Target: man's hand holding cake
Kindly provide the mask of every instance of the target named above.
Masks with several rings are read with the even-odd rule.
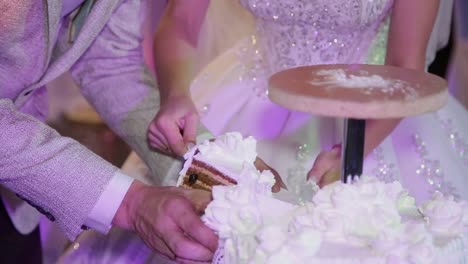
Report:
[[[144,242],[149,246],[171,259],[176,260],[181,263],[190,263],[195,260],[200,261],[210,261],[217,247],[217,237],[212,230],[205,225],[200,218],[199,215],[203,214],[206,207],[211,201],[211,193],[200,190],[189,190],[181,188],[171,187],[162,187],[148,186],[140,182],[135,181],[130,188],[125,197],[114,218],[113,223],[118,226],[138,233]]]

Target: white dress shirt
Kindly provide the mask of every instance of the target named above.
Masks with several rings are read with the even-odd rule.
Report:
[[[132,183],[134,179],[124,174],[119,170],[113,177],[95,205],[85,221],[84,225],[99,232],[106,234],[112,226],[112,221],[129,188]]]

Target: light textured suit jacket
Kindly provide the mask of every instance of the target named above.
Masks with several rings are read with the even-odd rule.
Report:
[[[110,127],[115,131],[147,162],[154,176],[151,180],[154,184],[174,185],[181,162],[149,150],[145,130],[159,108],[159,96],[154,79],[143,63],[140,24],[143,5],[141,0],[100,0],[96,1],[76,39],[70,45],[68,30],[70,21],[61,21],[61,0],[0,0],[0,27],[4,27],[0,34],[0,184],[16,193],[61,226],[69,237],[73,238],[80,232],[83,222],[117,169],[71,139],[62,137],[55,131],[37,119],[45,110],[43,86],[64,72],[70,70],[85,96],[98,111]],[[40,61],[26,75],[16,76],[21,70],[21,60],[38,60],[44,56],[44,62]],[[20,36],[32,36],[38,29],[43,39],[39,39],[43,45],[15,39],[15,32],[20,32]]]

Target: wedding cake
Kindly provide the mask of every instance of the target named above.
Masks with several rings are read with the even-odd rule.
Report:
[[[256,142],[251,138],[246,141],[238,133],[229,133],[212,142],[203,142],[204,151],[194,151],[185,158],[193,158],[196,153],[212,153],[201,158],[206,162],[212,159],[216,167],[221,166],[235,168],[236,173],[225,173],[234,177],[237,184],[226,186],[219,185],[212,187],[213,200],[208,206],[203,217],[204,222],[218,234],[220,241],[213,263],[235,264],[318,263],[324,264],[331,263],[341,264],[354,263],[416,264],[465,263],[464,231],[468,223],[468,203],[458,202],[449,197],[438,194],[418,208],[414,200],[398,182],[384,183],[373,177],[363,177],[351,184],[336,182],[319,190],[310,201],[300,205],[288,203],[274,198],[271,189],[274,183],[274,176],[268,171],[259,172],[254,168],[252,146]],[[185,172],[194,160],[186,162]],[[237,162],[232,158],[239,154]]]
[[[213,140],[207,140],[202,143],[197,145],[189,150],[184,156],[185,162],[182,170],[180,171],[177,186],[192,189],[202,189],[211,191],[212,186],[221,185],[232,185],[237,184],[237,180],[245,164],[249,164],[253,166],[257,156],[256,149],[256,140],[251,137],[243,138],[241,134],[235,132],[222,135]]]

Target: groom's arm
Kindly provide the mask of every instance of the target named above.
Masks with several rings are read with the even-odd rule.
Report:
[[[16,111],[10,99],[0,99],[0,184],[14,192],[59,225],[70,239],[74,240],[81,230],[83,223],[96,224],[96,228],[108,229],[111,223],[138,233],[149,246],[171,258],[176,257],[189,260],[196,260],[204,263],[211,260],[216,249],[218,239],[211,229],[204,225],[199,216],[210,200],[210,193],[202,191],[178,188],[150,187],[131,179],[72,139],[61,137],[56,131],[30,116]]]
[[[11,190],[35,207],[62,228],[68,237],[72,239],[76,237],[85,225],[103,232],[107,231],[120,204],[132,181],[129,177],[124,175],[115,167],[105,161],[72,139],[60,136],[56,131],[31,116],[16,111],[10,99],[0,99],[0,184]],[[100,198],[103,193],[112,193],[113,203]],[[109,181],[118,182],[119,189],[109,188]]]
[[[167,185],[175,185],[177,176],[182,164],[180,160],[152,151],[149,147],[146,134],[149,125],[159,109],[159,93],[154,76],[148,69],[144,63],[143,56],[141,27],[145,10],[144,1],[134,0],[125,0],[112,15],[109,21],[93,44],[71,69],[72,75],[81,88],[83,94],[111,128],[131,146],[145,161],[150,168],[153,176],[152,183]]]

